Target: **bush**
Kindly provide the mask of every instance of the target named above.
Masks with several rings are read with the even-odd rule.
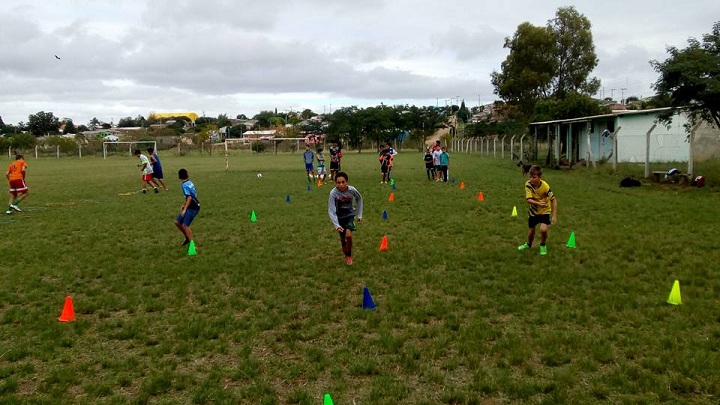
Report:
[[[262,142],[256,141],[251,144],[251,150],[255,152],[260,153],[264,152],[266,148],[266,145]]]

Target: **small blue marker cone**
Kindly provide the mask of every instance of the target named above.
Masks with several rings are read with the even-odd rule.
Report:
[[[396,185],[395,184],[391,184],[393,185],[391,186],[393,190],[396,190]]]
[[[371,295],[368,288],[364,286],[363,299],[363,303],[362,305],[364,310],[376,310],[377,308]]]
[[[311,187],[309,184],[307,187],[307,191],[311,191]]]
[[[286,195],[285,201],[289,203],[291,200],[289,193],[288,195]]]
[[[382,220],[388,220],[388,215],[386,210],[384,210],[382,216]]]
[[[454,184],[455,184],[455,179],[453,176],[450,180],[451,183]]]

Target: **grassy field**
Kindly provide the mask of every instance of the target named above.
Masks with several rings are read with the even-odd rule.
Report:
[[[717,185],[700,189],[644,183],[641,188],[618,188],[621,175],[611,175],[609,169],[561,171],[546,170],[544,175],[559,199],[559,222],[550,230],[548,257],[515,248],[525,240],[527,228],[522,176],[511,161],[452,154],[450,184],[428,182],[420,153],[404,152],[396,157],[396,190],[381,184],[376,155],[347,153],[343,167],[365,200],[365,215],[355,236],[355,266],[345,266],[338,239],[326,214],[329,185],[307,187],[300,155],[233,155],[227,173],[223,156],[162,156],[169,192],[139,194],[139,173],[132,157],[29,160],[30,197],[20,206],[26,211],[0,218],[0,403],[159,403],[320,404],[326,392],[337,404],[649,403],[718,403],[720,399],[720,325],[717,239],[720,234]],[[193,226],[200,254],[188,257],[173,221],[182,201],[177,169],[188,168],[203,207]],[[73,298],[77,321],[65,324],[57,321],[66,296]],[[680,281],[683,304],[677,306],[666,303],[674,279]],[[368,286],[378,307],[375,312],[361,309],[363,287]],[[564,247],[572,231],[576,236],[577,249]],[[389,251],[379,252],[382,236],[388,235]],[[642,174],[642,168],[625,166],[624,174]]]

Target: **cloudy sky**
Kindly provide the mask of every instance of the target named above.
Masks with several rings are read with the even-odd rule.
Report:
[[[720,2],[713,0],[638,0],[622,2],[579,1],[575,4],[556,1],[508,0],[497,2],[443,0],[111,0],[1,0],[0,5],[0,115],[6,123],[27,122],[28,116],[43,110],[84,125],[94,117],[106,122],[157,112],[190,111],[215,117],[220,114],[253,116],[261,110],[296,111],[308,108],[320,114],[345,106],[409,105],[442,105],[460,99],[472,106],[496,100],[488,77],[505,60],[504,37],[512,36],[520,23],[528,21],[535,25],[545,25],[559,7],[573,5],[591,21],[599,64],[594,73],[602,82],[601,97],[649,96],[657,75],[647,61],[667,58],[666,45],[685,47],[689,37],[701,38],[720,17]]]

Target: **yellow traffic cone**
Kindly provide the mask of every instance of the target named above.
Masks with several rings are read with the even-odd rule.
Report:
[[[679,282],[678,280],[675,280],[668,299],[667,302],[670,304],[674,305],[678,305],[682,304],[681,299],[680,287]]]
[[[511,217],[517,217],[517,211],[516,206],[514,206],[512,212]]]

